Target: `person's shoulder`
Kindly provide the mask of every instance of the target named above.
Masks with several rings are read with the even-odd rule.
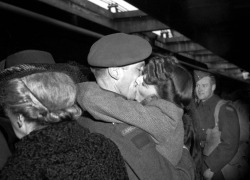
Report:
[[[90,132],[88,136],[88,139],[91,140],[97,144],[106,148],[112,147],[117,148],[117,147],[113,141],[102,134],[95,132]]]
[[[223,104],[221,109],[222,109],[223,112],[224,110],[225,115],[230,116],[234,114],[237,115],[237,113],[236,109],[233,104],[232,101],[226,101],[225,99],[225,104]]]
[[[97,86],[97,83],[94,81],[87,81],[83,82],[77,83],[78,89],[79,87],[81,91],[82,90],[89,89],[89,88]]]
[[[224,107],[226,111],[233,112],[237,110],[235,108],[232,101],[228,100],[224,100],[225,102],[226,103],[222,106]]]
[[[89,148],[97,147],[101,149],[113,149],[113,150],[117,148],[118,149],[114,143],[108,138],[102,134],[95,132],[91,132],[89,128],[86,126],[82,126],[84,125],[79,124],[79,122],[74,122],[74,126],[73,130],[74,130],[73,134],[75,134],[71,137],[75,137],[77,141],[81,142],[81,144],[88,144]]]

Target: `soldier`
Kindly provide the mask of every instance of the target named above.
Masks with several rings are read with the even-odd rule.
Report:
[[[232,160],[236,153],[238,149],[239,145],[240,129],[239,124],[237,113],[233,106],[231,106],[229,102],[221,106],[218,117],[218,123],[220,138],[219,136],[220,143],[216,147],[210,154],[204,155],[203,171],[203,175],[205,179],[221,180],[226,179],[224,174],[222,173],[222,169]],[[207,130],[210,129],[210,130],[215,128],[215,121],[214,114],[217,103],[222,99],[214,93],[216,86],[216,82],[215,77],[211,74],[207,72],[200,71],[194,70],[194,78],[196,83],[195,90],[196,95],[198,99],[198,103],[197,107],[196,112],[200,121],[199,134],[201,138],[201,145],[203,149],[208,143]]]
[[[118,123],[112,122],[108,123],[101,120],[83,120],[79,117],[78,122],[82,125],[89,128],[93,132],[97,132],[102,134],[109,138],[117,144],[125,160],[128,173],[130,180],[137,180],[141,179],[146,180],[163,180],[167,179],[176,180],[190,180],[194,179],[194,169],[193,162],[187,149],[183,149],[181,159],[175,167],[155,149],[156,144],[153,138],[145,131],[139,128],[126,123]],[[146,40],[138,36],[121,33],[117,33],[105,36],[94,43],[91,48],[88,57],[88,62],[95,76],[97,84],[104,90],[112,92],[116,96],[126,99],[135,99],[136,95],[136,79],[141,75],[141,71],[145,63],[144,60],[150,56],[152,52],[152,47]],[[85,94],[83,89],[87,82],[84,82],[79,84],[80,92],[77,99],[80,106],[88,111],[92,116],[96,118],[95,113],[99,111],[97,105],[92,110],[85,108],[89,106],[88,102],[83,98],[89,93]],[[120,102],[118,102],[116,106],[130,115],[132,114],[121,107]],[[115,118],[117,114],[114,111],[107,116]],[[107,98],[106,101],[102,101],[104,104],[109,101]]]

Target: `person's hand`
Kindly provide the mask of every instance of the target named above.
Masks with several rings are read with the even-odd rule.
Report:
[[[214,174],[214,172],[212,172],[210,168],[209,168],[205,170],[203,174],[203,175],[205,179],[206,180],[211,180]]]

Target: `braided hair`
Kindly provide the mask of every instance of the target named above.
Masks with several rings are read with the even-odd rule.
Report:
[[[62,72],[52,72],[43,72],[35,73],[19,78],[15,78],[7,82],[4,87],[4,96],[2,104],[3,104],[4,110],[10,112],[15,115],[22,114],[27,122],[34,122],[38,125],[47,125],[55,123],[69,119],[75,119],[81,115],[81,111],[79,107],[75,104],[77,89],[75,84],[71,77],[66,74]]]

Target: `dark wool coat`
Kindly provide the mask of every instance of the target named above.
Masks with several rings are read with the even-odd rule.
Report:
[[[14,145],[18,140],[18,139],[15,134],[13,129],[9,120],[3,117],[0,117],[0,171],[4,165],[5,164],[7,160],[11,155],[14,150]]]
[[[1,131],[0,129],[0,149],[1,147],[0,154],[0,171],[6,162],[8,158],[9,157],[11,156],[11,152],[9,148],[5,137]]]
[[[74,120],[70,122],[63,122],[56,125],[52,125],[40,130],[31,132],[30,134],[21,139],[21,141],[17,143],[15,152],[6,164],[1,173],[1,179],[29,179],[34,180],[45,179],[49,179],[53,180],[58,179],[104,180],[128,179],[124,162],[119,150],[113,142],[102,135],[95,133],[90,133],[89,130],[78,125]]]

